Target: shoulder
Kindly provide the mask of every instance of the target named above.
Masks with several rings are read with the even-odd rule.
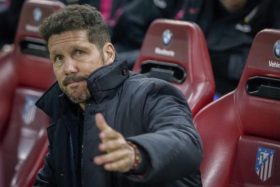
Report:
[[[147,77],[145,75],[139,74],[134,74],[128,79],[127,80],[125,85],[131,87],[135,87],[133,88],[138,89],[145,90],[151,92],[171,92],[169,93],[177,92],[181,93],[181,91],[179,90],[174,86],[170,83],[166,81],[160,79]]]
[[[171,84],[163,80],[155,78],[150,78],[145,76],[141,74],[134,74],[129,77],[125,82],[123,86],[123,91],[127,94],[132,94],[135,96],[139,95],[142,97],[146,95],[146,96],[153,95],[172,95],[178,97],[184,98],[183,93],[182,95],[181,91]]]

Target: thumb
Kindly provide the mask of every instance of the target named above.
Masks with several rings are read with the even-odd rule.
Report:
[[[104,131],[110,129],[110,125],[109,127],[106,121],[101,113],[98,113],[95,115],[96,125],[100,131]]]

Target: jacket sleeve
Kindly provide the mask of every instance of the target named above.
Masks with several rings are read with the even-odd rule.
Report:
[[[53,180],[54,176],[50,160],[51,160],[50,155],[49,153],[46,157],[44,166],[43,167],[39,172],[37,175],[35,182],[33,186],[36,187],[54,187],[57,185],[54,185],[51,181]]]
[[[143,115],[145,119],[143,121],[148,129],[148,133],[143,134],[127,138],[131,141],[146,151],[150,166],[148,170],[144,175],[139,178],[138,176],[130,176],[130,179],[140,182],[152,182],[156,180],[158,182],[166,182],[173,181],[192,174],[198,171],[202,158],[202,147],[200,138],[192,122],[192,115],[184,97],[179,90],[168,84],[162,83],[162,85],[155,87],[147,97],[145,104]]]

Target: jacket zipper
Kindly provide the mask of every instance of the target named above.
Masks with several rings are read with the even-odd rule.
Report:
[[[80,175],[81,179],[81,186],[83,187],[84,186],[83,173],[83,148],[84,146],[82,142],[81,147],[81,174],[80,172],[81,176]]]
[[[80,173],[81,177],[80,175],[81,179],[81,187],[84,187],[84,183],[83,172],[83,158],[84,146],[83,142],[84,134],[84,124],[85,114],[84,112],[82,113],[83,119],[81,125],[83,126],[80,129],[81,133],[80,131],[80,135],[81,137],[80,138],[81,144],[80,157],[81,160],[79,161],[81,162],[80,164],[80,168],[81,172]]]
[[[70,149],[72,160],[70,163],[72,165],[70,166],[72,171],[72,174],[75,174],[76,169],[75,171],[74,160],[74,156],[73,143],[71,133],[69,136],[70,145]],[[74,176],[73,175],[72,181],[75,187],[77,186],[77,180],[75,179],[78,179]]]

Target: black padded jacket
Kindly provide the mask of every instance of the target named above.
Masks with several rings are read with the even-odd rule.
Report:
[[[102,67],[93,73],[88,79],[88,87],[92,95],[83,112],[74,104],[69,101],[59,88],[57,83],[45,93],[36,105],[51,117],[52,123],[48,129],[49,143],[49,150],[44,166],[38,175],[34,186],[69,187],[73,186],[94,187],[188,187],[201,186],[201,182],[199,168],[202,157],[202,151],[200,138],[193,124],[190,110],[182,93],[167,82],[156,79],[147,78],[142,75],[133,74],[128,71],[125,64],[117,61],[110,65]],[[110,126],[122,134],[128,140],[133,142],[145,152],[145,160],[148,164],[145,172],[141,176],[128,173],[108,172],[93,163],[92,158],[100,153],[97,147],[100,142],[98,137],[99,132],[95,124],[94,116],[96,112],[101,112]],[[82,126],[82,140],[77,147],[76,131],[78,125]],[[82,121],[78,114],[83,114]],[[81,157],[77,156],[80,149]]]

